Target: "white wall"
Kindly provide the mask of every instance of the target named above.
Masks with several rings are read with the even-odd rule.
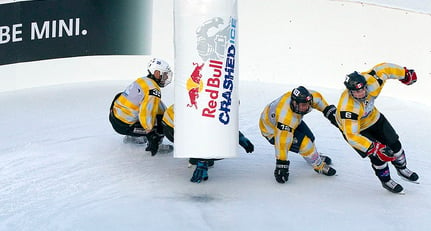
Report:
[[[345,1],[317,0],[273,0],[269,1],[253,0],[241,0],[239,4],[240,79],[280,83],[286,83],[340,89],[345,75],[355,70],[364,71],[381,62],[393,62],[417,70],[419,80],[415,85],[407,87],[395,81],[389,82],[382,93],[391,96],[399,96],[430,105],[426,100],[426,91],[431,85],[431,15]],[[117,79],[132,79],[145,73],[145,66],[149,57],[141,56],[101,56],[93,57],[73,58],[0,66],[0,91],[4,91],[44,85],[82,81],[91,81]],[[155,16],[153,30],[153,54],[162,58],[173,64],[173,31],[172,0],[154,0]]]
[[[431,1],[429,0],[332,0],[335,1],[343,1],[360,2],[382,6],[398,9],[410,10],[410,11],[423,13],[426,14],[431,14]]]
[[[320,0],[272,0],[270,4],[264,4],[263,1],[241,2],[239,19],[240,23],[240,75],[242,79],[251,78],[266,81],[283,82],[322,86],[332,88],[343,88],[344,75],[355,70],[364,71],[381,62],[392,62],[416,69],[420,79],[417,84],[407,88],[394,81],[395,88],[386,87],[383,93],[389,93],[388,89],[394,90],[393,95],[399,91],[406,94],[408,98],[425,99],[425,90],[430,85],[431,69],[431,16],[391,9],[348,2]]]

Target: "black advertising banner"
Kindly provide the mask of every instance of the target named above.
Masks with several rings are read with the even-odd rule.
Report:
[[[101,55],[149,55],[151,51],[152,0],[42,0],[38,1],[27,1],[0,5],[0,65],[39,60],[78,56]]]

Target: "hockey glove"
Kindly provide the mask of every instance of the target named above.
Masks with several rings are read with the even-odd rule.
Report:
[[[164,136],[159,134],[155,131],[152,131],[145,136],[147,136],[148,144],[146,150],[146,151],[150,151],[152,156],[156,155],[159,147],[159,144],[161,140],[163,137]]]
[[[411,85],[417,81],[417,76],[414,70],[410,69],[408,69],[405,67],[404,66],[405,74],[405,78],[401,80],[400,81],[405,84],[407,85]]]
[[[277,159],[276,163],[276,167],[274,171],[274,175],[277,182],[280,183],[284,183],[288,181],[289,173],[289,167],[290,161],[282,160]]]
[[[196,169],[194,170],[192,178],[191,177],[190,181],[195,183],[199,183],[203,180],[204,181],[208,180],[208,161],[205,161],[201,160],[197,162]]]
[[[369,148],[367,152],[367,156],[373,155],[377,157],[381,160],[385,162],[390,162],[396,160],[396,157],[393,156],[394,154],[392,150],[390,148],[383,144],[378,142],[373,142],[371,146]]]
[[[241,146],[245,149],[246,153],[252,153],[254,150],[254,146],[249,139],[244,136],[240,131],[239,133],[239,142],[240,146]]]
[[[330,105],[326,107],[325,108],[323,111],[324,116],[328,119],[331,123],[332,124],[338,128],[338,125],[335,118],[336,108],[334,105]]]

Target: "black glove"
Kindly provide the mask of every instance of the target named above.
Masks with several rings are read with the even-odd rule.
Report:
[[[194,170],[192,178],[191,177],[190,181],[195,183],[199,183],[203,180],[204,181],[208,180],[208,161],[202,160],[201,160],[197,162],[196,169]]]
[[[289,173],[289,167],[290,161],[282,160],[277,159],[276,163],[276,167],[274,171],[274,175],[277,182],[280,183],[284,183],[288,181]]]
[[[246,153],[252,153],[254,150],[254,146],[249,139],[244,136],[240,131],[239,133],[239,142],[240,146],[241,146],[245,149]]]
[[[324,116],[328,119],[331,123],[332,124],[338,128],[338,125],[335,118],[336,108],[334,105],[330,105],[326,107],[323,111]]]
[[[156,155],[159,147],[159,144],[161,140],[163,137],[164,136],[159,134],[155,131],[151,131],[150,133],[146,134],[147,140],[148,140],[148,144],[145,150],[148,151],[150,151],[152,156]]]

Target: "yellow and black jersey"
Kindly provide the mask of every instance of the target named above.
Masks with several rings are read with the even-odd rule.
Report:
[[[115,117],[125,123],[131,125],[139,121],[142,126],[145,130],[152,130],[156,122],[156,114],[163,114],[165,109],[161,100],[161,93],[160,88],[155,81],[147,77],[141,77],[136,80],[127,87],[115,101],[113,107],[113,112]]]
[[[350,145],[363,152],[366,152],[373,142],[359,133],[368,128],[378,121],[380,113],[374,105],[376,99],[380,93],[387,79],[403,79],[405,76],[405,72],[404,68],[398,65],[389,63],[382,63],[375,66],[370,71],[359,73],[364,76],[367,82],[366,87],[368,94],[365,100],[361,101],[354,99],[347,88],[341,95],[337,107],[336,119],[340,129],[341,129]]]
[[[293,143],[293,133],[300,123],[302,119],[303,115],[293,112],[290,106],[291,98],[291,91],[289,91],[266,106],[261,114],[259,125],[262,135],[268,139],[274,138],[274,141],[276,158],[282,160],[286,160],[288,151]],[[321,94],[312,90],[308,90],[313,97],[311,107],[322,112],[328,104]]]

